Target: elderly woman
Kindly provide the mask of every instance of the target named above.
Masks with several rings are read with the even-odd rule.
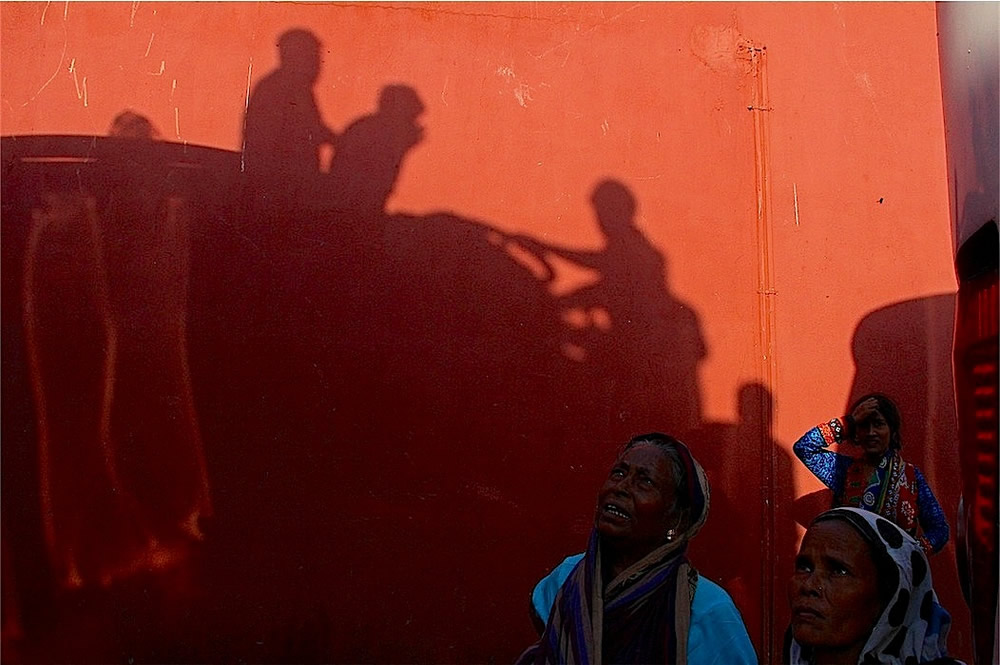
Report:
[[[709,487],[703,471],[684,444],[671,437],[654,433],[633,438],[619,455],[597,497],[595,524],[586,553],[570,557],[537,585],[531,602],[544,626],[540,641],[520,656],[518,663],[627,663],[754,664],[758,661],[738,611],[725,590],[697,573],[685,556],[687,544],[705,522],[709,505]]]
[[[786,638],[783,664],[807,665],[879,663],[886,665],[934,664],[945,665],[959,663],[947,656],[946,639],[952,619],[939,604],[933,588],[929,563],[919,543],[891,522],[871,512],[854,508],[837,508],[818,515],[806,532],[795,562],[795,570],[788,588],[793,620]]]
[[[859,398],[852,406],[849,415],[831,420],[808,431],[792,446],[796,455],[814,475],[833,491],[833,507],[850,506],[872,511],[892,521],[918,540],[927,554],[939,552],[949,538],[949,527],[942,510],[919,468],[904,461],[900,453],[902,445],[900,434],[901,420],[897,406],[886,396],[875,392]],[[859,447],[857,455],[844,455],[827,450],[829,445],[848,441]]]

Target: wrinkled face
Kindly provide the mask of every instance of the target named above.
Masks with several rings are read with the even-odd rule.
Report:
[[[630,549],[646,547],[651,551],[663,543],[668,529],[677,527],[673,512],[676,488],[667,458],[655,444],[639,443],[626,450],[617,460],[599,493],[596,520],[598,531],[602,536]]]
[[[839,650],[863,647],[882,611],[877,582],[877,569],[869,546],[853,527],[840,520],[827,520],[810,526],[804,538],[795,562],[795,571],[789,586],[793,636],[801,645],[815,648]]]
[[[883,455],[889,448],[891,437],[891,430],[884,416],[876,410],[869,419],[856,423],[855,440],[867,455],[874,457]]]

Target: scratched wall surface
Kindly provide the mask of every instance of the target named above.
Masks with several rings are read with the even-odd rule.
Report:
[[[76,200],[17,192],[4,200],[4,481],[4,540],[4,649],[29,660],[108,659],[202,660],[487,662],[511,660],[533,640],[526,603],[533,581],[586,542],[595,491],[618,446],[632,433],[660,429],[686,437],[713,482],[713,517],[691,547],[693,562],[733,594],[763,660],[775,655],[788,619],[785,586],[802,526],[829,498],[791,455],[791,445],[808,427],[841,413],[859,392],[880,388],[900,397],[910,458],[922,465],[952,520],[959,488],[949,363],[953,275],[933,4],[551,3],[336,4],[4,3],[0,9],[0,131],[4,135],[107,135],[117,115],[130,108],[181,153],[121,144],[81,167]],[[50,452],[74,449],[73,420],[43,428],[38,395],[66,395],[85,378],[109,405],[107,339],[140,335],[147,318],[127,303],[168,310],[149,294],[169,283],[171,344],[181,344],[183,360],[140,350],[114,360],[136,377],[169,375],[164,402],[190,420],[184,436],[127,427],[90,423],[100,464],[139,469],[119,483],[171,488],[168,509],[136,489],[152,533],[171,533],[201,515],[177,557],[132,558],[153,572],[111,569],[66,586],[66,551],[87,542],[86,506],[43,520],[41,486],[61,489],[64,504],[89,485],[73,480],[73,463],[36,456],[41,429]],[[203,179],[146,176],[138,186],[169,201],[126,230],[96,176],[114,155],[164,165],[180,158],[212,162]],[[941,597],[955,615],[952,650],[968,657],[968,625],[950,546],[932,562]],[[143,298],[92,295],[116,273],[81,255],[115,262],[114,250],[147,258],[131,273]],[[96,361],[59,365],[62,330],[75,322],[90,332],[72,348],[91,349]],[[33,162],[3,177],[25,191],[54,186]],[[136,463],[132,445],[154,458],[180,439],[185,464]],[[73,224],[99,230],[86,238],[66,235]],[[166,422],[174,412],[132,400]],[[292,30],[284,62],[275,44]]]

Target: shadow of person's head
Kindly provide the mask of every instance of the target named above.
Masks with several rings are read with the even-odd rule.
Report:
[[[611,238],[621,234],[634,226],[634,218],[637,207],[636,200],[628,188],[619,181],[608,179],[599,183],[594,189],[591,199],[602,230],[607,237]]]
[[[393,84],[385,87],[381,90],[378,101],[378,113],[391,118],[400,123],[415,123],[418,117],[423,114],[425,107],[415,90],[411,87],[399,84]]]
[[[280,68],[284,75],[307,84],[313,84],[319,77],[321,63],[320,42],[311,32],[303,29],[293,29],[285,32],[279,37],[277,44],[280,60]]]
[[[761,424],[765,418],[769,419],[773,415],[774,401],[773,396],[766,386],[758,382],[753,382],[741,385],[738,394],[738,405],[739,423],[743,425],[754,424]]]
[[[160,138],[160,133],[148,118],[127,108],[116,116],[109,127],[108,132],[109,136],[133,139],[155,140]]]
[[[418,122],[426,107],[414,89],[403,84],[390,84],[382,88],[378,97],[376,111],[352,122],[336,140],[334,156],[329,175],[334,206],[341,210],[364,211],[368,214],[377,215],[382,214],[398,180],[402,164],[408,153],[424,139],[424,129]]]

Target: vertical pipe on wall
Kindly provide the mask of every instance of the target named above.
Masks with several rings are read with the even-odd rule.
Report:
[[[775,340],[775,294],[773,271],[772,221],[770,209],[769,115],[770,111],[766,75],[766,47],[750,44],[749,48],[752,83],[752,101],[749,107],[753,117],[755,168],[755,189],[757,198],[756,243],[758,253],[757,270],[757,308],[758,312],[757,343],[760,381],[773,396],[776,373]],[[762,399],[760,406],[760,430],[761,490],[764,501],[762,516],[761,589],[762,647],[761,662],[773,662],[774,553],[774,478],[775,474],[773,413],[771,404]]]

